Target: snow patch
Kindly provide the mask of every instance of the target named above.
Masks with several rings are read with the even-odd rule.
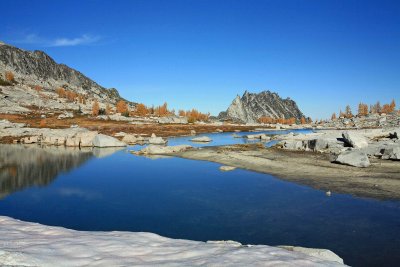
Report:
[[[262,245],[252,246],[244,246],[236,242],[226,241],[201,242],[166,238],[152,233],[134,232],[92,232],[71,230],[60,227],[45,226],[35,223],[25,222],[6,217],[0,216],[0,265],[25,266],[130,266],[134,265],[149,266],[159,265],[178,266],[210,265],[217,266],[343,266],[341,263],[312,257],[300,252],[288,251],[284,249]]]

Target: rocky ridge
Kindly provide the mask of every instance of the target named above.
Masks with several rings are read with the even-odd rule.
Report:
[[[0,80],[5,81],[6,72],[11,72],[14,76],[15,82],[10,86],[0,86],[0,94],[4,94],[1,99],[13,96],[5,93],[8,90],[20,92],[22,96],[25,91],[29,92],[28,87],[40,86],[44,94],[51,92],[55,92],[56,88],[62,88],[85,96],[86,99],[92,98],[97,100],[102,103],[108,103],[113,104],[122,99],[118,92],[115,88],[108,89],[101,86],[75,69],[71,68],[64,64],[59,64],[43,51],[28,51],[0,42]],[[132,105],[136,104],[128,102]]]
[[[238,96],[236,97],[228,108],[226,112],[221,112],[218,117],[219,119],[228,120],[233,120],[248,123],[256,123],[260,117],[268,117],[276,119],[281,118],[293,118],[300,119],[304,116],[298,107],[295,101],[294,101],[289,98],[283,99],[276,93],[268,91],[264,91],[260,93],[250,93],[246,90],[242,97]]]

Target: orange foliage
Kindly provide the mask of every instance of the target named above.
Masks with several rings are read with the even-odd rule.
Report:
[[[178,113],[178,115],[182,117],[186,117],[186,112],[183,110],[179,110]]]
[[[75,92],[69,91],[67,89],[66,93],[66,97],[68,101],[73,102],[77,96],[77,94]]]
[[[382,108],[382,113],[390,113],[391,111],[390,105],[388,104],[384,104]]]
[[[156,116],[160,116],[161,117],[170,115],[171,113],[168,109],[168,104],[166,102],[161,106],[159,106],[155,108],[154,112]]]
[[[125,101],[121,100],[119,101],[118,102],[116,106],[116,109],[117,113],[122,113],[120,114],[128,112],[128,107]]]
[[[10,71],[6,71],[5,74],[5,79],[10,82],[16,81],[15,80],[14,74]]]
[[[47,126],[47,123],[45,119],[44,119],[40,121],[39,126],[41,128],[43,128]]]
[[[193,109],[185,112],[185,116],[188,118],[188,122],[191,123],[198,121],[208,121],[210,116],[210,115],[208,112],[207,114],[199,112],[198,110],[194,109]]]
[[[65,89],[61,87],[60,87],[55,90],[59,97],[61,98],[65,97],[65,93],[66,95],[65,90]]]
[[[134,114],[140,116],[145,116],[149,114],[150,112],[149,110],[144,104],[140,103],[136,106],[136,109]]]
[[[42,89],[42,87],[38,85],[37,85],[33,88],[38,92],[40,92]]]
[[[294,117],[287,119],[283,118],[279,118],[277,119],[266,116],[265,116],[258,118],[259,123],[270,124],[278,124],[276,123],[283,124],[295,124],[296,122],[296,118],[292,118]],[[306,119],[305,118],[301,118],[304,119],[304,124],[306,123]]]
[[[99,111],[100,107],[99,109],[99,104],[97,100],[95,100],[92,107],[92,115],[95,116],[99,115]]]
[[[337,113],[333,113],[331,117],[331,120],[336,120],[337,119],[336,114]]]
[[[303,116],[300,121],[301,124],[306,124],[306,120]]]
[[[368,114],[368,105],[363,103],[359,103],[358,110],[358,115],[360,116],[364,116]]]

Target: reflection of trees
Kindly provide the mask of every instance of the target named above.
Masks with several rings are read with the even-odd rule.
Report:
[[[1,198],[11,193],[33,185],[40,186],[47,185],[56,178],[59,173],[68,171],[77,167],[82,164],[93,156],[92,151],[83,152],[77,149],[69,149],[58,147],[50,147],[44,148],[34,145],[27,146],[17,145],[0,145],[0,198]]]

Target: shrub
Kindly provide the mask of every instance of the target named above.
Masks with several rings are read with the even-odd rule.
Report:
[[[96,99],[94,103],[93,102],[92,111],[92,115],[94,116],[98,116],[99,114],[99,110],[100,110],[98,101]]]
[[[15,82],[15,78],[13,73],[10,71],[6,71],[5,73],[5,77],[7,81],[11,82]]]
[[[45,119],[42,119],[39,124],[39,127],[42,128],[46,127],[47,125],[47,123]]]
[[[10,86],[13,84],[11,82],[4,80],[0,78],[0,86]]]
[[[37,90],[35,91],[40,92],[42,89],[42,87],[38,85],[36,85],[35,87],[34,85],[34,90]]]

